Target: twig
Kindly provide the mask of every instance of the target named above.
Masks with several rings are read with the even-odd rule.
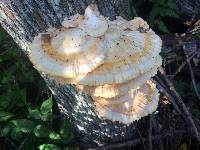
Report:
[[[142,141],[145,142],[148,140],[144,137],[142,139],[138,138],[138,139],[131,140],[121,143],[109,144],[111,145],[106,146],[102,146],[95,148],[90,148],[86,150],[103,150],[114,149],[123,147],[128,146],[133,146],[138,144],[142,142]],[[179,135],[185,135],[189,133],[184,130],[176,130],[172,132],[168,132],[168,131],[162,134],[159,134],[152,137],[152,140],[155,140],[168,137],[168,136]]]
[[[173,106],[178,113],[182,115],[181,111],[178,106],[174,98],[169,92],[164,84],[159,77],[156,76],[154,82],[156,83],[157,87],[161,93],[162,93],[168,97],[170,102],[171,102]]]
[[[140,138],[142,142],[144,149],[145,150],[146,150],[146,147],[142,136],[137,126],[136,127],[136,128],[138,132]]]
[[[175,89],[175,87],[174,87],[172,82],[170,81],[166,75],[165,70],[161,67],[160,66],[159,71],[164,78],[166,82],[169,86],[170,91],[172,91],[177,99],[177,101],[178,101],[180,105],[187,117],[190,123],[194,133],[195,133],[196,137],[198,140],[199,142],[200,140],[200,136],[198,131],[194,123],[194,120],[193,120],[191,115],[185,105],[181,97],[177,92]]]
[[[152,118],[152,128],[155,132],[155,134],[160,134],[160,130],[161,130],[158,126],[158,124],[155,118],[155,115],[153,115]],[[160,150],[164,150],[162,138],[161,138],[159,139],[158,140],[159,144],[159,148]]]
[[[18,150],[24,149],[23,148],[24,144],[28,141],[31,136],[31,132],[29,132],[26,138],[25,138],[17,149]]]
[[[148,136],[148,150],[152,150],[153,149],[152,146],[152,115],[153,115],[152,113],[149,117],[149,123]]]
[[[185,55],[186,57],[186,61],[189,68],[191,78],[193,87],[197,97],[198,97],[199,101],[200,99],[200,95],[197,88],[195,79],[192,67],[189,59],[187,54]]]
[[[173,79],[183,68],[187,63],[185,60],[178,68],[174,73],[175,74],[171,75],[170,79]],[[198,52],[199,51],[195,51],[189,58],[188,56],[188,60],[191,60]]]
[[[0,52],[0,56],[1,56],[7,53],[10,49],[6,50],[1,53]]]

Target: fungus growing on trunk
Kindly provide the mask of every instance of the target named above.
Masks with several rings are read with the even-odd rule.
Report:
[[[69,18],[65,18],[60,29],[50,29],[45,33],[41,33],[36,37],[32,43],[30,54],[30,58],[36,69],[49,75],[58,82],[64,84],[76,84],[79,89],[90,94],[93,99],[97,111],[101,117],[115,121],[119,121],[123,123],[128,124],[155,111],[157,107],[159,98],[159,93],[151,79],[157,72],[157,68],[162,65],[162,59],[159,54],[161,50],[162,42],[160,38],[152,31],[144,20],[138,17],[128,21],[119,16],[114,22],[101,15],[98,10],[96,5],[92,4],[86,8],[84,15],[77,14]]]

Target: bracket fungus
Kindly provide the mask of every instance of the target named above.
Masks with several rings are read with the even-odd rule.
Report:
[[[128,124],[155,111],[157,107],[159,98],[159,93],[151,79],[157,72],[157,68],[162,65],[162,59],[159,54],[161,50],[162,42],[160,38],[151,30],[146,22],[142,18],[137,17],[132,20],[128,21],[119,16],[119,17],[112,21],[100,14],[95,4],[91,4],[86,9],[84,15],[77,14],[69,18],[65,18],[60,29],[51,28],[45,33],[40,33],[32,42],[30,54],[30,58],[36,69],[49,75],[58,82],[64,84],[76,84],[77,88],[91,95],[92,98],[99,116],[113,121],[117,121]]]

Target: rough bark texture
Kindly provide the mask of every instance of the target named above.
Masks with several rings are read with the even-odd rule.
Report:
[[[178,11],[182,14],[182,16],[191,21],[195,21],[196,19],[200,18],[200,0],[176,0],[176,3]]]
[[[83,13],[88,4],[90,4],[92,0],[0,0],[0,22],[1,24],[13,38],[26,53],[29,49],[29,45],[33,39],[38,33],[43,32],[50,27],[59,27],[65,16],[70,16],[76,13]],[[56,99],[59,108],[63,116],[69,118],[74,128],[76,133],[80,136],[80,143],[85,147],[94,147],[98,145],[102,145],[109,142],[110,143],[122,141],[138,136],[134,127],[134,124],[128,126],[118,123],[113,123],[107,120],[103,120],[98,117],[91,99],[88,95],[81,93],[76,90],[74,86],[70,85],[63,86],[56,83],[45,75],[43,75],[44,79],[54,95]],[[115,1],[115,0],[100,0],[96,2],[98,5],[100,12],[104,15],[114,19],[116,15],[120,15],[127,18],[131,18],[131,14],[128,7],[128,0]]]

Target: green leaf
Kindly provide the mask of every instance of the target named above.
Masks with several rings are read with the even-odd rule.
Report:
[[[170,32],[167,27],[163,21],[160,21],[158,25],[158,29],[163,32],[166,33],[170,33]]]
[[[49,138],[55,140],[60,140],[61,138],[61,136],[55,132],[54,131],[49,134]]]
[[[160,11],[160,15],[163,17],[168,17],[175,18],[179,18],[179,16],[175,10],[170,9],[166,8],[162,8],[162,11]]]
[[[61,138],[59,134],[53,131],[52,131],[44,126],[42,125],[37,125],[34,130],[33,133],[34,131],[35,136],[42,138],[47,138],[47,137],[54,140],[60,140]]]
[[[4,122],[7,121],[14,116],[12,113],[4,111],[0,111],[0,122]]]
[[[9,96],[6,95],[8,94],[3,94],[5,95],[0,95],[0,107],[5,108],[7,108],[9,105],[11,101],[11,98],[10,100]]]
[[[34,137],[36,136],[33,136],[29,134],[29,136],[28,134],[25,138],[24,136],[20,142],[21,144],[20,150],[36,150],[38,145],[36,143],[38,139],[36,138]],[[23,143],[22,141],[23,139]]]
[[[23,132],[19,129],[21,128],[14,128],[11,130],[11,134],[10,135],[12,139],[16,140],[20,140],[22,138],[23,134]]]
[[[65,120],[62,125],[60,129],[60,134],[62,138],[63,143],[66,144],[67,144],[73,140],[74,136],[72,132],[71,131],[71,126],[69,122]]]
[[[149,24],[151,27],[152,28],[156,27],[161,31],[165,33],[170,33],[167,27],[163,21],[166,17],[175,18],[179,18],[179,16],[176,10],[176,8],[175,1],[173,0],[154,0],[153,3],[153,7],[152,7],[150,12],[149,15],[148,20]],[[158,18],[161,22],[159,23],[157,22]]]
[[[15,128],[12,124],[9,123],[2,131],[1,129],[1,136],[8,136],[8,135],[11,131],[14,127]]]
[[[4,39],[8,37],[8,35],[5,30],[4,31],[1,27],[0,30],[0,42],[4,40]]]
[[[12,72],[6,72],[6,75],[5,73],[1,81],[3,84],[7,84],[13,80],[13,77]]]
[[[34,128],[35,127],[35,123],[33,121],[26,119],[19,119],[17,120],[12,120],[12,122],[16,127],[17,128],[21,131],[25,133],[31,132]]]
[[[38,109],[34,109],[28,108],[29,114],[31,117],[37,120],[41,118],[41,114],[39,110]]]
[[[24,104],[28,103],[26,101],[26,89],[21,89],[18,87],[15,88],[16,99],[20,100],[22,103],[21,104],[23,103]],[[20,104],[20,103],[19,102],[19,104]],[[22,105],[22,106],[23,106],[24,105]]]
[[[176,5],[174,0],[168,0],[166,4],[165,5],[169,8],[176,10]]]
[[[53,105],[52,101],[52,97],[49,98],[43,102],[40,108],[40,112],[43,114],[46,114],[52,112],[52,105]]]
[[[43,121],[52,121],[53,119],[53,114],[51,113],[46,113],[48,114],[41,115],[42,122]]]
[[[33,82],[34,80],[34,76],[33,72],[32,72],[28,70],[26,69],[28,68],[23,68],[22,72],[23,71],[27,71],[22,73],[20,72],[17,77],[22,83]]]
[[[149,22],[152,27],[155,23],[154,22],[156,18],[157,18],[160,13],[160,9],[156,6],[154,6],[151,11],[149,17]]]
[[[49,137],[50,132],[51,131],[44,126],[42,125],[37,125],[34,129],[34,131],[33,131],[35,135],[35,136],[40,137]]]
[[[39,146],[39,150],[59,150],[61,149],[57,146],[53,144],[43,144]]]

